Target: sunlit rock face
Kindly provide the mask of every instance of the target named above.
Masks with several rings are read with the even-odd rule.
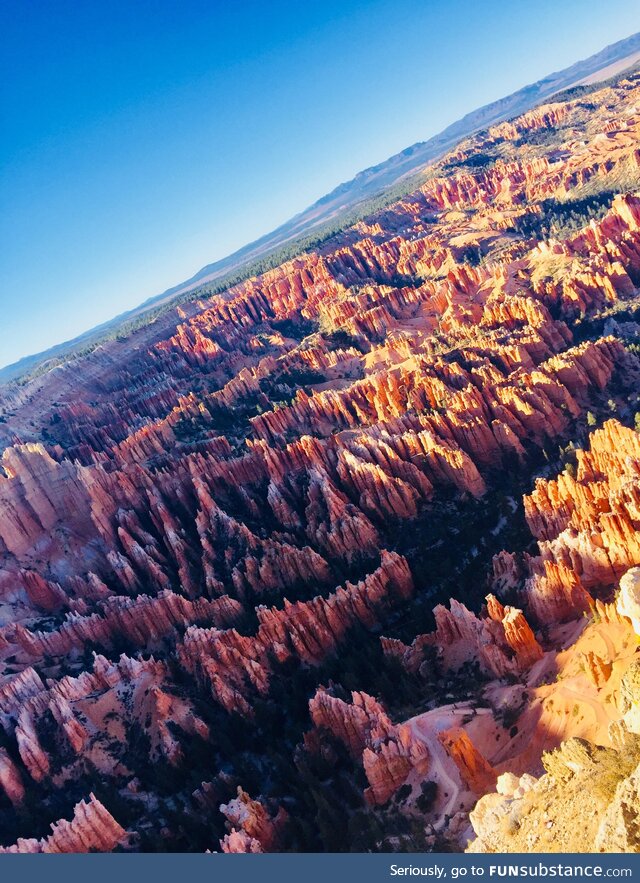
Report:
[[[640,614],[640,440],[633,427],[640,389],[637,310],[640,279],[640,80],[635,74],[599,92],[560,100],[477,134],[425,171],[414,190],[304,252],[283,254],[277,266],[222,290],[204,287],[151,322],[0,394],[0,828],[8,851],[156,850],[237,852],[462,849],[602,848],[634,845],[625,814],[635,805],[637,710],[634,668]],[[594,791],[590,823],[559,811],[541,840],[523,822],[526,809],[564,787]]]
[[[551,609],[568,621],[590,607],[592,621],[573,646],[556,656],[558,686],[543,705],[550,711],[553,702],[563,701],[567,689],[577,700],[571,709],[572,723],[564,725],[558,751],[542,757],[546,774],[519,790],[511,773],[500,775],[496,792],[483,796],[470,816],[475,836],[469,848],[473,851],[507,852],[530,851],[609,851],[636,852],[640,846],[635,818],[640,808],[636,773],[640,760],[640,675],[636,651],[639,621],[640,569],[638,544],[637,521],[640,481],[638,433],[612,420],[591,434],[588,448],[578,451],[575,477],[566,473],[551,481],[538,481],[534,494],[524,500],[527,520],[540,538],[541,558],[528,558],[522,570],[502,555],[493,570],[497,585],[505,572],[519,574],[523,596],[541,621],[552,624]],[[591,592],[615,598],[613,602],[594,601],[583,587],[586,582]],[[555,568],[555,593],[549,592],[551,568]],[[584,702],[591,704],[593,720],[581,710]],[[504,767],[522,769],[513,761]]]
[[[640,635],[640,567],[635,567],[626,572],[620,581],[620,590],[617,602],[617,608],[621,615],[628,617],[631,621],[636,634]]]

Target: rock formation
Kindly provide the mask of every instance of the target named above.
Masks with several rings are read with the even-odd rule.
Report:
[[[640,568],[634,567],[625,573],[620,582],[620,590],[616,605],[619,613],[623,616],[628,617],[631,621],[636,634],[640,635]]]
[[[539,779],[526,775],[519,778],[506,773],[498,779],[497,792],[482,797],[470,815],[476,837],[469,846],[470,852],[637,852],[640,841],[637,824],[638,772],[635,763],[627,774],[625,769],[628,758],[614,750],[592,745],[584,740],[573,739],[564,743],[560,749],[545,757],[546,774]]]
[[[328,732],[345,746],[353,757],[362,761],[369,785],[365,793],[366,799],[374,804],[384,804],[406,780],[413,769],[423,777],[429,769],[429,752],[425,743],[417,739],[409,723],[397,726],[392,723],[384,709],[374,698],[364,693],[352,692],[351,703],[345,702],[321,688],[309,703],[310,714],[315,727]],[[313,740],[307,739],[309,746]]]
[[[468,788],[478,794],[485,794],[496,781],[496,772],[475,747],[465,730],[461,728],[452,728],[441,733],[439,737],[445,749],[456,765],[463,781]]]
[[[525,513],[532,532],[539,540],[540,556],[528,559],[522,595],[524,603],[538,621],[548,623],[572,619],[592,607],[592,594],[604,596],[622,578],[620,608],[622,614],[634,618],[634,566],[640,562],[640,536],[635,527],[639,493],[637,464],[640,453],[639,435],[611,419],[592,434],[588,450],[578,449],[576,475],[564,471],[557,479],[537,481],[534,492],[525,498]]]
[[[248,794],[239,786],[236,798],[225,805],[220,805],[220,811],[227,819],[231,827],[231,832],[225,836],[221,842],[222,852],[263,852],[274,851],[279,845],[287,819],[287,812],[281,807],[273,819],[260,801],[252,800]]]
[[[72,821],[61,820],[51,825],[52,834],[42,839],[19,839],[15,845],[0,848],[0,852],[7,853],[72,853],[109,852],[124,839],[126,833],[95,796],[91,793],[87,801],[82,801],[75,806]]]
[[[360,848],[380,850],[379,807],[393,797],[395,810],[461,848],[473,800],[481,798],[471,818],[486,849],[566,843],[571,830],[553,818],[556,841],[534,838],[519,813],[551,780],[584,789],[638,727],[632,658],[640,622],[640,440],[633,426],[640,385],[637,312],[640,281],[640,78],[631,71],[589,95],[568,95],[471,136],[429,167],[410,193],[264,272],[226,287],[209,281],[160,307],[155,320],[0,391],[0,821],[18,832],[35,800],[55,819],[60,793],[112,784],[134,822],[128,837],[94,797],[44,840],[22,839],[11,851],[98,849],[220,849],[231,852],[352,848],[356,829]],[[628,814],[637,801],[636,762],[592,810],[604,826],[573,846],[634,845]],[[563,760],[542,776],[541,756],[557,751],[586,765],[569,777]],[[592,765],[574,738],[603,748]]]

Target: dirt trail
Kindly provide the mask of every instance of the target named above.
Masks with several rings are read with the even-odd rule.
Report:
[[[461,803],[468,804],[469,792],[461,782],[457,768],[439,741],[438,734],[443,731],[461,723],[463,718],[471,712],[475,714],[490,714],[489,709],[475,709],[469,702],[441,707],[419,715],[407,721],[415,737],[427,744],[431,759],[429,778],[437,782],[441,794],[449,794],[445,804],[440,807],[439,812],[440,817],[434,826],[437,830],[444,825],[444,817],[454,815],[458,810]]]

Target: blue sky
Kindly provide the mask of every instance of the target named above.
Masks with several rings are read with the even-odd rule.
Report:
[[[321,0],[221,3],[211,0],[0,0],[0,366],[69,338],[162,291],[269,230],[363,168],[433,134],[468,111],[584,57],[640,29],[638,0],[472,0]]]

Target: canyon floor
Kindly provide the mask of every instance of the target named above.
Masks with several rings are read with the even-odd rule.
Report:
[[[143,326],[0,392],[0,844],[8,852],[148,851],[639,851],[640,785],[640,398],[640,73],[630,72],[607,85],[579,87],[510,121],[479,132],[425,171],[415,192],[274,269],[220,292],[205,285]]]

